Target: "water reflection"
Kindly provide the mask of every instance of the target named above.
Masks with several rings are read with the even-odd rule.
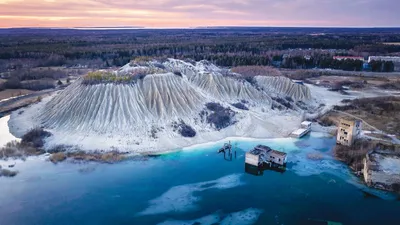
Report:
[[[286,167],[279,166],[275,165],[265,164],[261,166],[258,167],[245,163],[245,172],[252,175],[257,176],[262,176],[266,170],[282,173],[286,172]]]

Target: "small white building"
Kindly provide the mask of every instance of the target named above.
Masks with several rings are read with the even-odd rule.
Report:
[[[308,121],[303,121],[301,124],[301,128],[310,130],[311,132],[311,126],[312,122]]]
[[[299,138],[300,138],[311,132],[311,126],[312,122],[308,121],[303,121],[300,126],[300,129],[298,129],[292,132],[290,136],[292,137]]]

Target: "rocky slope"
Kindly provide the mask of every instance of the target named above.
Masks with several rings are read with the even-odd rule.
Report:
[[[266,73],[249,80],[226,69],[222,69],[206,61],[191,63],[179,60],[169,59],[165,61],[149,61],[133,62],[108,75],[111,77],[88,76],[77,81],[56,95],[28,108],[13,113],[9,122],[10,130],[18,137],[34,127],[41,126],[54,134],[46,140],[46,146],[50,148],[56,145],[74,145],[86,150],[105,150],[116,149],[126,151],[142,152],[171,150],[185,146],[221,139],[232,136],[257,137],[276,137],[285,136],[298,126],[307,110],[313,111],[316,105],[307,87],[293,82],[286,77],[269,77]]]

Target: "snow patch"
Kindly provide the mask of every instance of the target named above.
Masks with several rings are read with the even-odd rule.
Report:
[[[19,141],[20,139],[12,135],[9,131],[8,122],[10,118],[10,116],[5,116],[1,118],[0,119],[0,148],[4,146],[9,142],[14,141]]]
[[[396,157],[382,157],[382,158],[379,162],[380,169],[382,169],[385,174],[392,175],[398,175],[400,172],[400,158]]]

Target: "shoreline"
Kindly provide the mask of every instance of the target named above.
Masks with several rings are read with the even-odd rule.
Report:
[[[65,136],[62,133],[56,133],[59,137],[68,136],[63,141],[69,142],[78,140],[77,145],[65,145],[74,148],[79,151],[80,158],[88,157],[92,159],[87,162],[100,157],[97,155],[104,155],[113,151],[113,149],[117,149],[119,155],[128,158],[136,156],[140,156],[147,157],[165,155],[182,151],[191,151],[198,148],[216,146],[221,145],[225,142],[229,141],[234,142],[255,142],[264,141],[291,142],[295,140],[288,135],[300,125],[301,120],[300,115],[294,114],[287,112],[275,112],[267,117],[261,114],[253,113],[241,120],[243,122],[231,126],[220,131],[205,131],[192,138],[186,138],[160,133],[160,137],[157,141],[144,139],[140,145],[136,145],[133,143],[129,146],[111,141],[124,138],[129,139],[129,137],[118,136],[101,138],[96,136],[88,137],[72,134]],[[34,112],[52,99],[56,95],[52,95],[45,98],[40,102],[12,112],[8,117],[10,120],[7,125],[8,129],[18,136],[22,136],[24,130],[28,127],[35,124],[34,114],[26,114],[30,111]],[[321,104],[321,95],[329,97],[327,100],[322,99],[327,104],[323,108],[329,108],[335,103],[346,97],[336,93],[332,93],[323,88],[315,86],[308,85],[312,93],[320,98],[314,100]],[[50,149],[48,143],[52,142],[54,148],[56,142],[53,137],[46,137],[44,149]],[[277,121],[281,121],[279,127],[267,121]],[[108,150],[107,145],[116,146]],[[60,155],[62,162],[66,157]],[[45,160],[50,161],[49,154]],[[106,145],[102,142],[111,142]],[[102,146],[104,151],[97,151],[95,149],[102,150]],[[316,130],[316,132],[326,131],[322,130]],[[68,155],[68,150],[63,153]],[[41,157],[49,153],[44,153]],[[15,124],[17,119],[20,120]],[[96,157],[92,157],[95,153]],[[21,112],[23,117],[21,118]],[[25,122],[32,121],[29,123]]]
[[[260,138],[238,137],[230,137],[215,141],[211,141],[178,149],[149,153],[151,152],[138,153],[120,152],[116,151],[112,152],[107,151],[103,152],[68,151],[55,153],[50,153],[46,152],[39,155],[23,156],[19,158],[10,157],[6,159],[0,159],[0,165],[3,169],[7,169],[21,173],[21,164],[24,171],[26,165],[34,163],[47,163],[55,165],[60,163],[85,164],[89,163],[110,164],[117,164],[126,161],[150,157],[148,158],[155,157],[182,152],[194,151],[200,148],[217,148],[225,142],[229,141],[234,142],[242,142],[239,144],[245,144],[249,143],[254,144],[258,142],[269,142],[267,141],[276,142],[282,144],[294,143],[298,139],[289,137],[273,138]],[[62,153],[67,157],[62,160],[58,161],[52,161],[51,156],[59,153]],[[318,132],[310,133],[313,137],[326,137],[330,134]],[[113,154],[109,156],[114,158],[116,160],[109,160],[103,157],[108,155]],[[12,168],[8,167],[13,164]],[[249,149],[243,149],[246,151]]]
[[[272,138],[274,137],[267,138],[269,137],[263,138],[242,137],[238,136],[231,136],[225,138],[214,141],[210,141],[202,143],[196,144],[195,144],[177,149],[168,150],[156,152],[149,152],[139,153],[141,154],[153,156],[164,155],[172,153],[174,153],[182,151],[192,151],[197,148],[212,147],[213,147],[219,144],[223,144],[229,141],[234,142],[241,142],[262,141],[266,141],[270,140],[279,141],[284,141],[289,139],[293,139],[295,138],[287,137],[282,137]]]
[[[79,158],[77,159],[73,157],[68,157],[59,162],[52,162],[50,153],[46,153],[35,156],[29,156],[24,159],[18,159],[0,160],[0,166],[13,172],[17,172],[16,178],[21,173],[34,167],[37,167],[44,164],[56,166],[59,164],[63,166],[83,164],[81,165],[106,164],[117,164],[130,161],[146,161],[153,157],[162,156],[179,152],[189,152],[204,148],[208,149],[213,148],[217,148],[225,142],[229,141],[234,142],[240,142],[239,145],[247,146],[247,144],[254,145],[261,142],[274,142],[274,145],[282,146],[286,144],[285,151],[290,151],[291,147],[287,148],[291,144],[295,144],[296,141],[302,141],[300,139],[289,137],[267,138],[256,138],[235,136],[231,136],[215,141],[210,141],[185,147],[165,151],[140,153],[119,152],[115,152],[116,154],[117,160],[112,161],[102,160],[102,156],[111,153],[107,151],[101,152],[86,152],[82,151],[78,152]],[[364,192],[374,195],[377,193],[381,197],[380,190],[369,186],[353,172],[351,172],[352,179],[343,179],[347,182],[355,186]],[[331,137],[332,135],[324,130],[319,128],[309,134],[312,137],[316,138]],[[383,195],[383,199],[394,199],[390,196],[394,193],[386,190],[388,194]],[[342,163],[344,163],[333,155],[332,156],[333,160]],[[7,167],[12,164],[16,165],[12,169]],[[346,164],[343,164],[351,171],[353,170]],[[240,148],[244,151],[251,150]],[[85,157],[90,158],[86,161]],[[62,152],[68,155],[68,152]],[[353,179],[353,183],[349,181]],[[294,150],[297,147],[293,146]],[[93,154],[98,157],[93,157]]]

